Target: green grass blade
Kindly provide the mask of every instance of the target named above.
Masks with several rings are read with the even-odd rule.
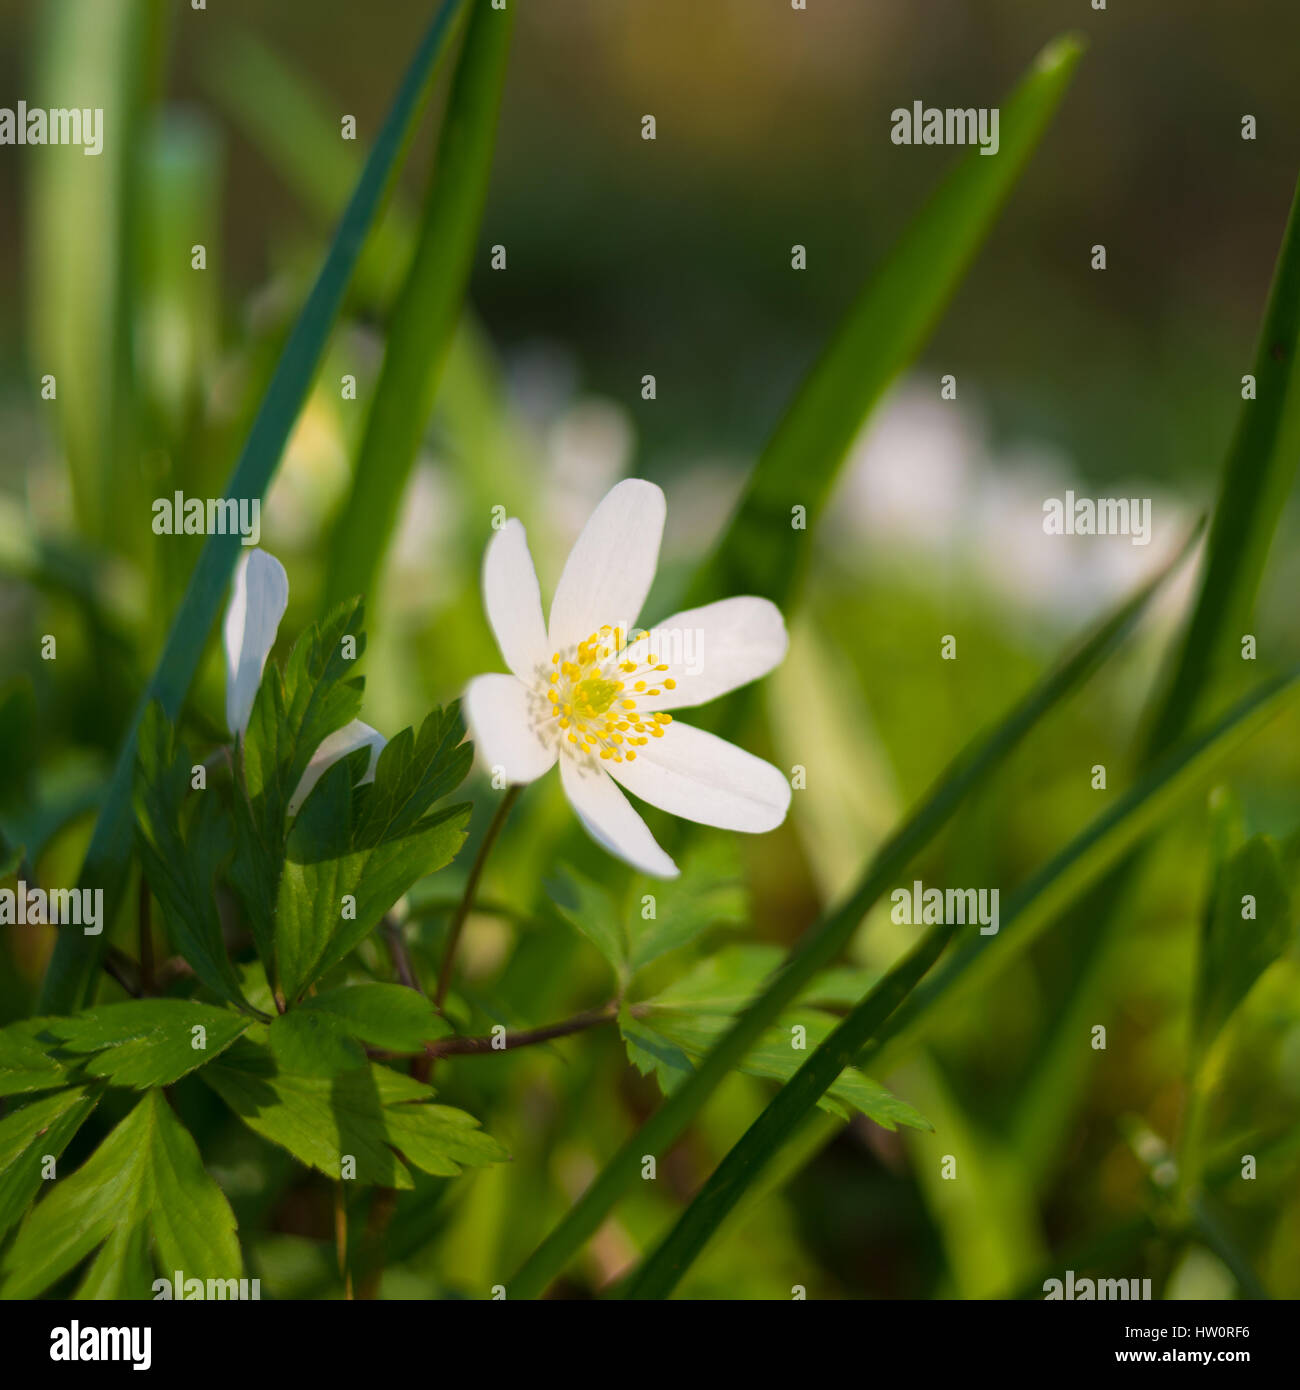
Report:
[[[1300,458],[1300,391],[1294,366],[1300,353],[1300,191],[1298,187],[1282,239],[1253,366],[1258,399],[1243,402],[1225,464],[1202,567],[1197,599],[1168,677],[1153,694],[1144,723],[1143,766],[1185,734],[1212,682],[1244,667],[1237,643],[1250,626],[1251,614],[1275,531]],[[1073,910],[1100,924],[1076,965],[1067,996],[1056,1006],[1011,1120],[1021,1153],[1031,1155],[1035,1173],[1046,1172],[1058,1152],[1065,1119],[1077,1102],[1083,1075],[1071,1037],[1080,1017],[1093,1016],[1105,979],[1105,963],[1121,915],[1119,903],[1141,859],[1139,846]]]
[[[665,1151],[716,1087],[816,973],[836,959],[869,908],[950,819],[967,796],[997,770],[1040,719],[1100,665],[1128,633],[1169,570],[1165,571],[1112,614],[1069,656],[1040,681],[992,732],[969,745],[878,853],[854,893],[806,935],[778,975],[690,1076],[678,1087],[636,1135],[624,1145],[551,1234],[524,1264],[509,1285],[512,1298],[537,1297],[593,1232],[625,1190],[638,1178],[643,1153]]]
[[[318,366],[366,236],[384,196],[428,80],[464,0],[443,0],[408,68],[329,249],[325,262],[288,340],[228,487],[229,498],[263,497]],[[177,718],[219,610],[241,544],[238,534],[208,536],[170,631],[159,662],[143,695],[113,773],[82,869],[79,886],[104,890],[103,922],[113,923],[128,880],[132,843],[131,791],[139,717],[149,702],[157,698],[170,719]],[[92,998],[109,932],[90,938],[66,930],[59,935],[42,990],[40,1008],[44,1012],[67,1012]]]
[[[1067,34],[1047,46],[1001,109],[1001,146],[996,158],[970,151],[915,220],[886,263],[869,282],[801,388],[757,464],[735,514],[713,555],[694,578],[685,607],[736,594],[758,594],[781,604],[794,589],[810,549],[809,536],[846,455],[867,414],[893,379],[915,358],[954,293],[1060,103],[1084,47],[1082,39]],[[793,530],[791,507],[806,506],[807,530]]]
[[[1059,914],[1062,906],[1114,864],[1196,781],[1296,696],[1300,666],[1263,684],[1204,733],[1171,751],[1156,767],[1024,884],[1008,901],[997,936],[972,939],[936,976],[920,983],[956,931],[952,925],[937,925],[870,991],[782,1088],[724,1159],[626,1291],[629,1298],[667,1297],[719,1224],[846,1066],[860,1060],[880,1067],[885,1060],[879,1044],[864,1053],[870,1039],[909,1033],[914,1041],[917,1025],[940,1008],[951,1009],[957,988],[969,989],[1022,953]]]
[[[1239,637],[1247,631],[1271,544],[1300,460],[1300,388],[1295,367],[1300,354],[1300,189],[1298,185],[1280,248],[1252,371],[1256,380],[1257,399],[1243,402],[1225,464],[1208,540],[1197,601],[1151,728],[1147,746],[1148,756],[1156,756],[1184,734],[1214,673],[1232,661],[1240,666]]]
[[[353,478],[351,494],[339,517],[332,541],[324,598],[326,609],[350,595],[370,593],[392,535],[401,502],[433,406],[443,363],[460,314],[487,189],[515,8],[496,10],[481,2],[473,9],[441,134],[437,158],[414,256],[392,315],[382,369]]]

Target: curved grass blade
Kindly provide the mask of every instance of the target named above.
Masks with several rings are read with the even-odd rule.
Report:
[[[1300,388],[1295,367],[1300,357],[1300,187],[1298,183],[1281,244],[1252,369],[1256,383],[1256,400],[1244,401],[1225,463],[1208,539],[1196,604],[1147,739],[1147,756],[1156,756],[1184,734],[1217,667],[1227,665],[1229,644],[1237,660],[1239,635],[1249,629],[1250,612],[1260,585],[1271,544],[1300,460]]]
[[[1001,109],[1001,145],[996,158],[970,151],[929,202],[862,293],[803,384],[755,467],[737,510],[713,555],[695,576],[683,606],[696,606],[733,594],[757,594],[781,604],[794,590],[810,550],[808,540],[844,459],[867,414],[894,378],[916,357],[983,242],[1062,99],[1084,47],[1083,39],[1067,34],[1047,45]],[[806,507],[807,530],[794,530],[790,522],[794,503]]]
[[[625,1292],[628,1298],[666,1298],[730,1210],[847,1065],[868,1061],[881,1068],[884,1038],[907,1032],[913,1042],[918,1023],[942,1006],[951,1008],[956,987],[967,988],[1014,959],[1059,915],[1062,906],[1119,859],[1195,781],[1296,696],[1299,666],[1261,685],[1206,732],[1178,747],[1023,885],[1008,901],[997,936],[970,941],[934,978],[920,982],[952,938],[955,926],[938,924],[855,1007],[783,1087],[727,1155]]]
[[[383,365],[353,477],[352,490],[334,531],[324,597],[326,608],[353,594],[370,592],[393,533],[403,495],[433,406],[443,365],[460,314],[487,189],[514,12],[479,3],[472,11],[446,114],[415,253],[392,315]]]
[[[1213,681],[1224,681],[1232,666],[1241,667],[1237,643],[1250,626],[1250,612],[1258,592],[1271,543],[1300,458],[1300,395],[1294,367],[1300,354],[1300,191],[1298,187],[1282,239],[1254,362],[1257,399],[1243,402],[1225,464],[1204,558],[1196,603],[1167,678],[1153,693],[1146,717],[1141,759],[1144,766],[1184,735]],[[1017,1151],[1030,1156],[1031,1180],[1048,1169],[1059,1152],[1065,1118],[1077,1103],[1082,1076],[1071,1039],[1079,1018],[1091,1016],[1105,981],[1105,963],[1116,933],[1124,891],[1140,861],[1140,845],[1073,910],[1099,924],[1076,961],[1067,996],[1056,1005],[1010,1122],[1017,1135]]]
[[[262,498],[274,474],[287,439],[314,376],[358,258],[421,105],[421,98],[464,0],[443,0],[409,65],[329,249],[324,264],[290,336],[225,494],[232,498]],[[176,719],[204,650],[240,546],[239,535],[209,535],[176,615],[159,662],[139,705],[118,760],[83,864],[79,885],[104,890],[102,922],[113,923],[127,884],[132,846],[131,790],[140,715],[152,700],[158,700],[169,718]],[[42,990],[40,1010],[55,1013],[73,1010],[92,998],[109,933],[88,937],[60,932]]]
[[[971,742],[877,854],[853,894],[804,936],[781,971],[701,1063],[618,1153],[509,1283],[511,1297],[537,1297],[588,1238],[639,1173],[642,1154],[666,1150],[723,1079],[820,969],[832,964],[872,905],[954,814],[966,797],[985,782],[1004,762],[1041,718],[1099,667],[1131,629],[1155,591],[1192,545],[1195,535],[1168,568],[1098,626],[1080,646],[1032,688],[993,731]]]

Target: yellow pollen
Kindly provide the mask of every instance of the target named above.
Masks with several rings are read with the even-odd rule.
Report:
[[[676,688],[676,681],[670,678],[666,678],[663,683],[665,688],[671,690]]]

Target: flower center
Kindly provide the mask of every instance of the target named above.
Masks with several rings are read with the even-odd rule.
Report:
[[[572,648],[554,653],[550,669],[534,692],[538,729],[544,738],[558,740],[562,750],[577,758],[609,760],[617,763],[636,761],[636,749],[646,745],[651,738],[661,738],[673,717],[665,711],[638,711],[638,700],[675,687],[675,681],[662,675],[671,668],[651,652],[641,661],[631,659],[622,629],[605,626]]]

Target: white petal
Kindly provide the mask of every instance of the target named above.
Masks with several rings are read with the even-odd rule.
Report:
[[[581,765],[573,758],[563,756],[560,760],[562,785],[571,804],[587,831],[599,845],[644,873],[663,878],[675,878],[680,872],[672,859],[660,848],[643,819],[622,794],[606,772],[599,768]]]
[[[647,690],[660,689],[658,697],[631,691],[641,710],[670,709],[702,704],[771,672],[784,658],[789,643],[781,611],[767,599],[744,595],[682,612],[657,624],[628,648],[625,659],[641,663],[652,654],[669,667],[668,671],[639,671],[627,680],[646,680]],[[675,681],[675,688],[667,688],[665,680]]]
[[[490,769],[501,768],[508,784],[526,784],[544,774],[554,764],[557,755],[554,746],[545,745],[534,729],[529,706],[530,696],[527,687],[512,675],[489,674],[474,678],[466,689],[464,705],[466,720],[480,761]]]
[[[759,833],[774,829],[784,821],[791,799],[791,786],[779,769],[726,741],[704,731],[674,722],[666,728],[664,736],[636,749],[636,761],[610,765],[610,773],[633,794],[652,805],[686,819],[730,830]]]
[[[511,518],[493,537],[485,552],[482,575],[484,598],[488,618],[507,666],[522,680],[532,681],[538,666],[549,667],[551,651],[543,618],[538,580],[522,523]]]
[[[549,628],[551,650],[565,648],[586,638],[604,624],[622,625],[625,631],[636,621],[654,577],[666,511],[663,491],[654,484],[636,478],[617,483],[593,511],[569,554],[552,603]]]
[[[236,568],[231,599],[224,618],[223,633],[227,672],[226,714],[228,727],[233,734],[243,732],[247,725],[264,668],[288,603],[288,581],[284,568],[272,555],[260,549],[253,549],[242,556]]]
[[[313,755],[289,802],[287,810],[290,816],[295,814],[321,777],[333,764],[359,748],[369,746],[372,751],[366,771],[357,784],[373,781],[379,755],[388,740],[376,730],[359,720],[353,720],[323,740]]]

